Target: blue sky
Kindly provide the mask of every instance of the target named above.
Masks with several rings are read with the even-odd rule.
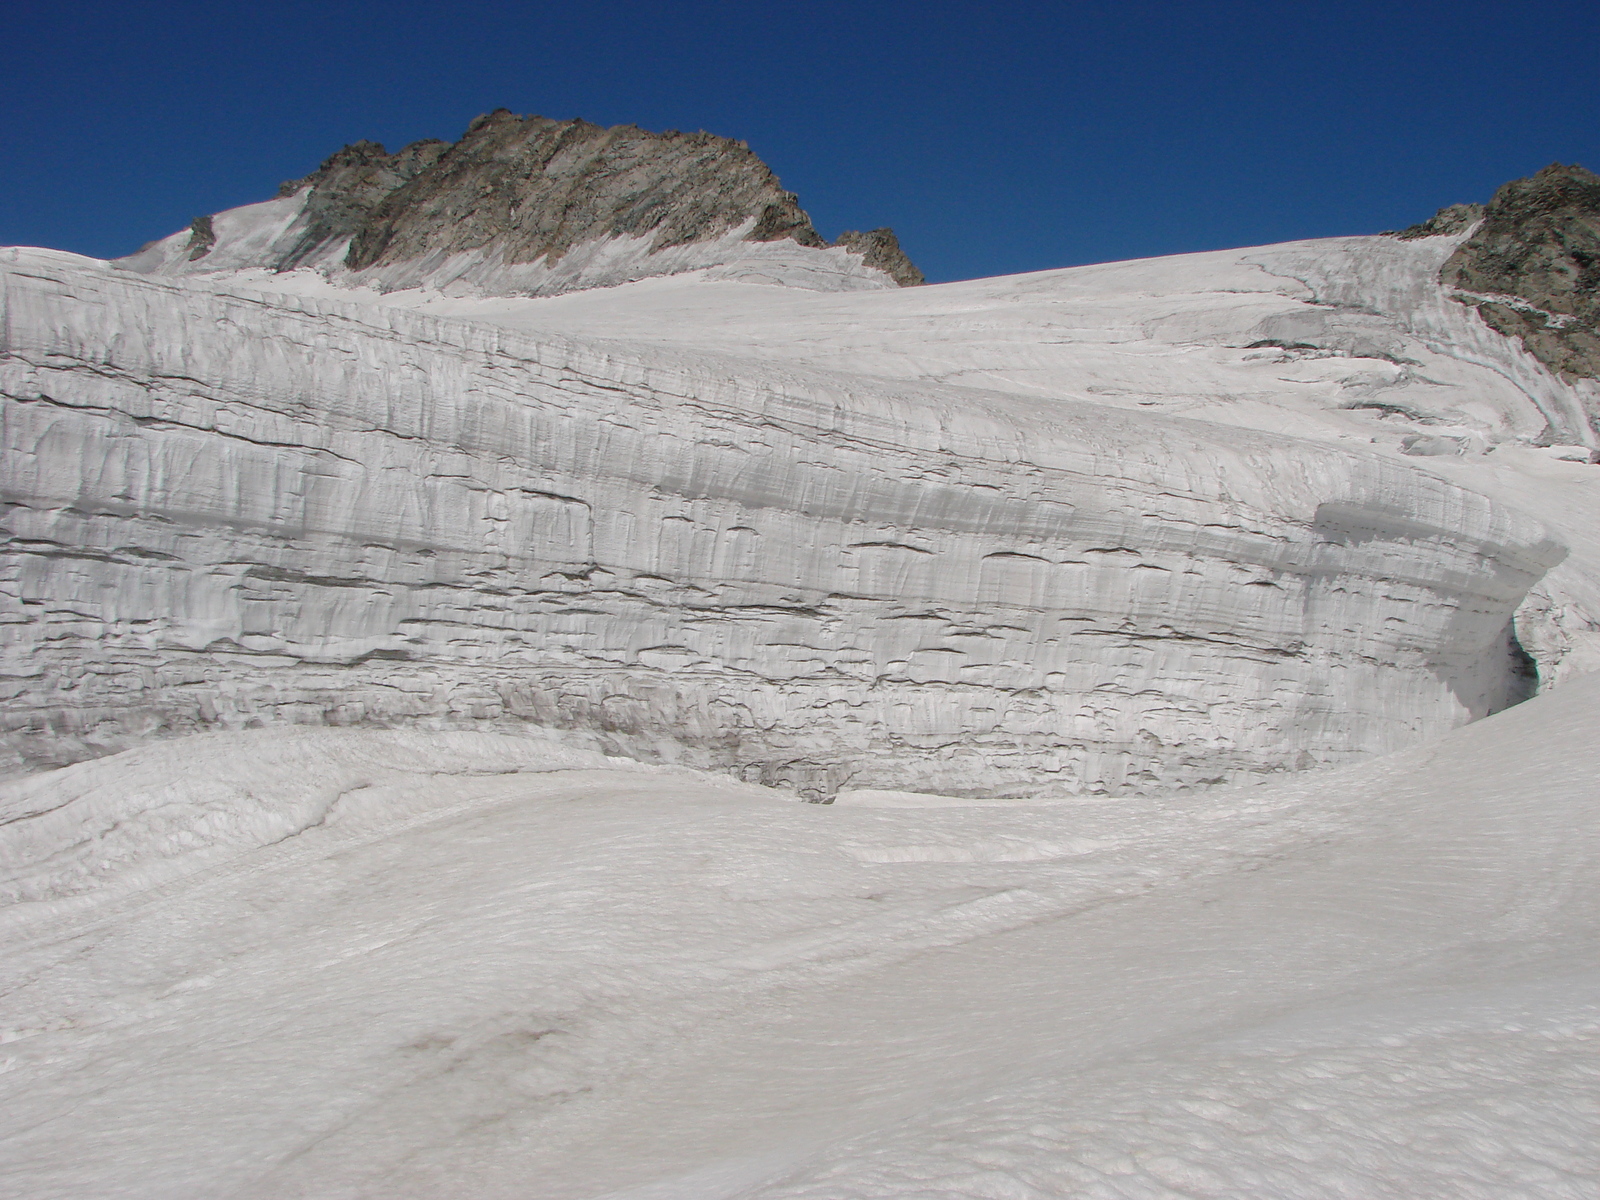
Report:
[[[86,3],[7,0],[0,91],[0,244],[44,245],[107,257],[128,252],[202,214],[272,196],[280,180],[307,173],[341,144],[367,137],[394,147],[422,137],[456,138],[474,115],[493,108],[655,128],[703,129],[747,140],[799,197],[824,235],[888,224],[933,281],[1317,236],[1371,232],[1421,219],[1445,203],[1486,199],[1498,184],[1560,159],[1600,170],[1600,3],[1148,3],[570,3]]]

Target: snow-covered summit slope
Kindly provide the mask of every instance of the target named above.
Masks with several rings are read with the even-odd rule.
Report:
[[[1403,241],[1387,237],[1338,238],[1064,269],[858,296],[820,296],[796,290],[760,290],[699,275],[541,299],[452,299],[419,289],[372,300],[526,330],[708,348],[886,377],[972,385],[1054,400],[1077,399],[1311,437],[1396,443],[1406,431],[1479,438],[1478,446],[1519,439],[1597,445],[1591,421],[1600,411],[1600,383],[1556,377],[1515,341],[1489,328],[1474,310],[1451,299],[1438,274],[1463,235]],[[245,274],[237,285],[292,291],[320,286],[312,277]]]
[[[137,896],[115,888],[77,901],[41,900],[0,911],[0,1195],[36,1200],[152,1196],[773,1200],[972,1196],[1238,1199],[1588,1198],[1600,1173],[1599,843],[1593,817],[1600,679],[1591,676],[1424,747],[1351,769],[1184,797],[975,805],[792,804],[726,779],[556,766],[502,747],[483,761],[504,774],[463,774],[460,737],[412,731],[241,732],[168,743],[47,776],[29,788],[34,807],[97,803],[119,770],[137,783],[192,769],[252,786],[260,811],[297,810],[332,782],[348,790],[323,821]],[[190,833],[197,856],[222,830],[201,806],[131,828],[122,842],[131,871]],[[79,852],[64,827],[53,844],[65,860]],[[336,742],[349,766],[328,780]]]
[[[603,235],[569,249],[556,261],[515,262],[501,246],[433,252],[414,260],[353,270],[344,266],[345,243],[328,249],[299,270],[314,271],[337,286],[370,288],[382,291],[425,287],[448,296],[520,295],[537,296],[616,286],[646,278],[704,271],[712,278],[830,292],[891,289],[897,285],[881,271],[867,265],[862,255],[840,246],[807,247],[790,240],[751,241],[755,218],[713,238],[657,249],[650,235]],[[129,271],[163,277],[224,277],[236,270],[265,271],[259,263],[289,255],[303,240],[308,219],[308,194],[302,193],[218,213],[210,219],[217,238],[215,249],[205,259],[191,260],[192,231],[179,231],[118,262]]]
[[[826,795],[842,785],[1017,794],[1158,789],[1390,750],[1517,701],[1530,685],[1510,624],[1529,589],[1567,553],[1537,521],[1400,460],[1346,447],[1157,414],[926,382],[900,382],[698,350],[517,332],[372,301],[266,293],[233,282],[160,280],[49,252],[7,251],[4,263],[7,517],[11,571],[6,727],[15,756],[57,762],[174,731],[260,722],[545,724],[594,732],[613,752],[666,757]]]

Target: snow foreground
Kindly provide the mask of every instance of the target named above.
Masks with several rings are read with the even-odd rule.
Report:
[[[6,791],[5,880],[33,897],[0,911],[1,1194],[10,1197],[609,1197],[642,1200],[911,1197],[1589,1197],[1600,1177],[1600,836],[1594,818],[1600,677],[1590,676],[1430,744],[1355,767],[1182,798],[975,802],[861,791],[822,807],[722,778],[418,731],[257,731],[173,741],[37,777]],[[119,826],[116,860],[86,873],[70,811]],[[195,794],[217,786],[246,788],[266,822],[220,824]]]

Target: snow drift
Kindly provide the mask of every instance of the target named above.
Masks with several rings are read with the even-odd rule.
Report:
[[[1600,1017],[1595,1004],[1600,861],[1593,811],[1599,683],[1591,676],[1423,747],[1356,767],[1183,797],[903,806],[794,804],[724,778],[604,769],[559,770],[502,749],[482,761],[507,773],[460,774],[460,736],[412,731],[253,731],[170,742],[45,776],[29,790],[35,806],[83,803],[120,770],[136,785],[167,770],[247,780],[264,806],[292,807],[327,783],[325,747],[385,776],[297,836],[212,859],[206,870],[136,895],[112,886],[73,903],[47,898],[0,911],[0,1194],[42,1200],[114,1195],[596,1197],[666,1200],[1093,1195],[1097,1197],[1588,1197],[1600,1172]]]

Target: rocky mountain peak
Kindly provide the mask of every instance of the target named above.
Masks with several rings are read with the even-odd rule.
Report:
[[[1516,337],[1543,364],[1569,378],[1600,378],[1600,177],[1579,165],[1554,163],[1531,176],[1501,185],[1488,204],[1448,205],[1426,221],[1387,235],[1405,240],[1470,233],[1443,264],[1440,278],[1458,301],[1476,307],[1487,324],[1505,335]]]
[[[926,279],[904,253],[892,228],[878,228],[868,231],[844,231],[834,244],[862,255],[866,265],[881,270],[903,287],[921,285]]]
[[[1580,166],[1554,163],[1532,176],[1504,184],[1487,205],[1482,223],[1445,263],[1440,279],[1458,290],[1458,298],[1477,305],[1484,319],[1500,332],[1521,338],[1526,348],[1548,366],[1569,376],[1600,378],[1600,177]]]
[[[1391,236],[1403,240],[1414,240],[1427,237],[1456,235],[1467,230],[1484,216],[1485,206],[1477,203],[1464,203],[1445,206],[1427,220],[1398,231],[1385,231],[1384,236]]]
[[[463,137],[381,199],[351,241],[345,264],[354,271],[440,252],[453,253],[497,245],[509,263],[556,262],[575,245],[605,237],[648,237],[651,251],[712,239],[753,221],[747,241],[774,241],[786,238],[810,248],[827,246],[793,196],[745,144],[706,133],[651,133],[630,124],[607,129],[581,120],[557,121],[498,110],[474,121]]]
[[[167,272],[256,266],[282,271],[310,265],[334,274],[359,273],[382,288],[434,283],[464,262],[481,277],[493,273],[514,290],[563,290],[719,264],[731,254],[710,252],[711,243],[794,243],[792,249],[832,252],[833,274],[906,286],[924,281],[889,229],[849,233],[833,244],[819,234],[797,200],[745,142],[702,132],[649,132],[631,124],[607,128],[579,119],[562,121],[500,109],[476,118],[458,141],[419,140],[392,154],[375,141],[358,141],[334,153],[312,174],[282,184],[279,200],[300,202],[285,230],[265,240],[251,224],[248,257],[226,253],[202,263],[228,241],[225,220],[196,227],[179,254],[143,253],[124,261],[135,269]],[[602,264],[563,265],[575,248],[603,245]]]

